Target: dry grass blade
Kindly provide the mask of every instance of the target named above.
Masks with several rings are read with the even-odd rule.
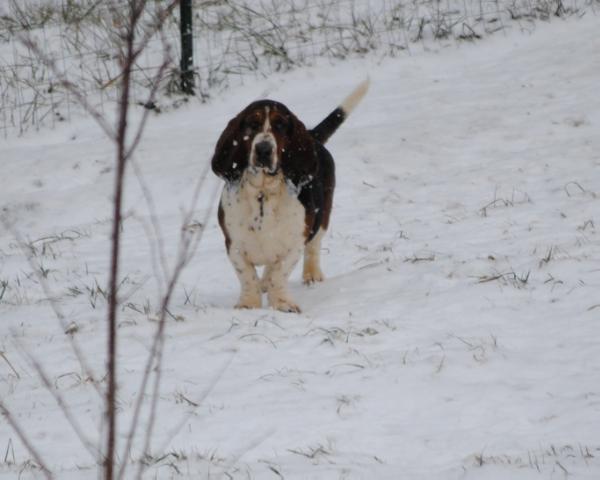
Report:
[[[190,410],[182,419],[167,435],[162,445],[157,451],[158,455],[160,455],[165,452],[169,444],[173,439],[181,430],[189,420],[194,413],[196,409],[202,405],[209,394],[213,391],[217,384],[231,364],[235,355],[232,353],[230,357],[218,371],[202,394],[192,402],[195,404],[194,409]]]
[[[571,198],[572,194],[569,189],[570,186],[574,186],[578,188],[581,193],[587,193],[588,191],[577,182],[575,181],[571,181],[567,183],[566,183],[563,188],[564,188],[566,194]]]
[[[14,367],[10,361],[8,359],[3,351],[0,351],[0,356],[8,365],[15,375],[17,379],[20,379],[21,378],[18,372]]]
[[[530,270],[525,273],[519,274],[513,271],[501,273],[496,273],[489,275],[482,275],[477,278],[479,283],[486,283],[498,280],[501,280],[505,282],[505,284],[511,284],[518,288],[525,286],[528,282],[530,277],[531,272]]]

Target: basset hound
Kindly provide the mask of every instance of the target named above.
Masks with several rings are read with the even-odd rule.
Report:
[[[236,308],[261,308],[262,294],[266,293],[270,307],[285,312],[300,312],[300,309],[290,296],[287,286],[288,277],[304,252],[303,280],[307,284],[324,280],[320,265],[321,241],[329,225],[335,184],[335,170],[333,158],[324,145],[368,91],[368,80],[360,84],[341,104],[311,131],[283,104],[272,100],[259,100],[250,104],[230,121],[218,140],[212,160],[212,168],[215,174],[225,180],[218,211],[218,220],[224,235],[227,253],[241,284],[241,292]],[[262,278],[257,277],[257,266],[264,266]]]

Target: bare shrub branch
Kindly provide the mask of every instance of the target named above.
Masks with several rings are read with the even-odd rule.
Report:
[[[163,60],[151,83],[148,103],[153,103],[162,78],[172,61],[167,44],[161,31],[162,27],[179,0],[171,0],[163,7],[157,5],[153,13],[152,20],[143,24],[146,10],[149,4],[148,0],[130,0],[124,14],[112,9],[116,32],[112,37],[119,52],[120,73],[117,77],[119,89],[116,124],[114,128],[103,114],[87,101],[86,96],[58,67],[55,60],[45,55],[37,43],[29,34],[20,36],[21,41],[58,79],[59,84],[74,97],[83,108],[98,124],[115,146],[116,150],[112,218],[111,251],[108,290],[107,320],[108,326],[107,351],[107,387],[105,393],[105,415],[107,426],[105,442],[105,455],[103,461],[105,479],[111,480],[115,477],[116,460],[117,413],[116,408],[117,380],[117,316],[120,264],[121,234],[123,219],[123,201],[126,167],[140,142],[149,116],[149,109],[145,110],[131,142],[127,143],[129,128],[129,115],[131,104],[133,70],[139,57],[157,32],[161,32],[163,48]],[[157,347],[150,355],[149,364],[155,360],[162,361],[162,352],[164,325],[169,304],[180,273],[189,257],[187,253],[193,236],[185,223],[182,229],[182,238],[180,242],[180,254],[161,304],[160,325],[156,335]],[[98,463],[103,455],[95,449],[74,418],[65,400],[54,388],[41,364],[30,354],[30,360],[44,385],[54,397],[62,412],[81,442],[94,457]],[[2,410],[15,430],[44,472],[49,472],[25,434],[6,408],[2,405]],[[63,315],[42,278],[40,283],[65,332],[67,328]],[[89,370],[77,345],[73,340],[72,346],[86,374]],[[160,383],[157,379],[155,391]]]
[[[153,368],[156,362],[156,373],[154,382],[151,408],[148,425],[144,439],[143,454],[149,450],[152,433],[155,420],[161,372],[164,332],[169,307],[175,287],[184,268],[192,257],[195,250],[202,237],[209,218],[212,213],[212,205],[208,208],[201,224],[195,230],[190,227],[200,192],[205,184],[208,175],[210,171],[210,165],[207,163],[197,183],[190,206],[183,219],[175,265],[169,279],[162,299],[157,327],[146,363],[141,383],[136,400],[133,417],[127,439],[127,443],[122,456],[124,461],[121,465],[118,476],[119,480],[124,477],[127,466],[125,459],[129,458],[134,439],[136,435],[144,397]],[[146,200],[150,206],[154,205],[150,191],[146,190]],[[143,472],[143,456],[138,467],[138,478]],[[164,250],[159,255],[165,257]],[[160,243],[159,248],[164,248]],[[216,189],[219,184],[215,184]]]

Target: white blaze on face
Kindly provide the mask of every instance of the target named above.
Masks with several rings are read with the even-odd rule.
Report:
[[[271,128],[269,115],[270,111],[269,106],[265,107],[265,122],[263,126],[263,133],[269,133],[271,132]]]
[[[256,146],[257,144],[265,141],[271,144],[272,149],[271,164],[271,171],[273,172],[277,170],[279,163],[277,148],[277,143],[274,135],[273,135],[269,117],[270,109],[267,105],[265,108],[265,119],[262,130],[261,132],[256,134],[252,142],[249,163],[252,166],[256,166]]]

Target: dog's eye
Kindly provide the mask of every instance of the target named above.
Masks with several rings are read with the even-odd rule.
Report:
[[[247,127],[255,131],[259,129],[260,129],[261,125],[258,119],[254,118],[247,121]]]
[[[279,118],[274,120],[272,126],[275,131],[280,132],[280,133],[285,131],[287,127],[287,123],[283,119]]]

